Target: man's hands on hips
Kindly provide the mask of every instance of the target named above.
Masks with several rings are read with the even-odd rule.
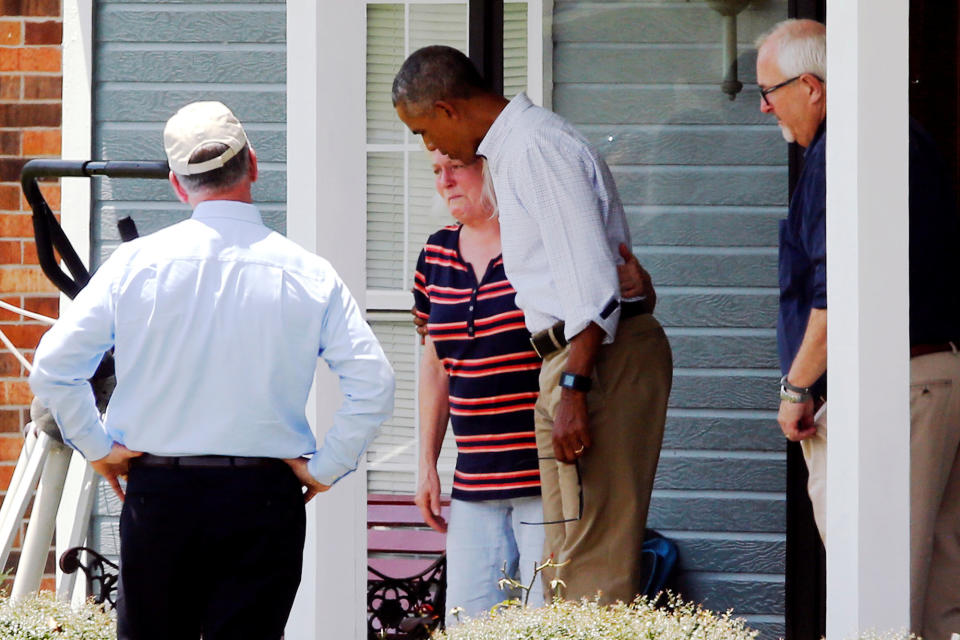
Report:
[[[142,452],[131,451],[124,446],[114,442],[110,451],[107,456],[90,462],[91,466],[95,471],[106,479],[122,502],[125,496],[119,481],[121,477],[125,478],[129,471],[129,464],[131,459],[141,456]]]
[[[289,465],[304,488],[304,503],[308,502],[319,493],[327,491],[331,485],[325,485],[316,480],[308,470],[308,458],[302,457],[297,458],[282,460]]]
[[[561,462],[572,463],[577,460],[591,444],[587,402],[587,394],[583,392],[564,388],[561,392],[561,399],[556,411],[553,427],[553,442],[555,457]]]
[[[441,515],[440,492],[440,483],[436,467],[421,468],[421,479],[415,497],[415,503],[419,508],[425,523],[438,532],[445,533],[447,529],[447,523]]]
[[[799,441],[814,436],[816,432],[816,427],[814,423],[814,403],[811,397],[802,402],[792,402],[785,400],[781,400],[778,416],[778,421],[782,431],[788,440]]]

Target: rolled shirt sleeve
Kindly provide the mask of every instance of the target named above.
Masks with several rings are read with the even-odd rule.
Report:
[[[114,277],[121,258],[115,254],[93,276],[88,284],[67,307],[57,322],[43,337],[36,350],[33,370],[29,378],[31,389],[42,404],[50,409],[67,444],[76,449],[88,460],[97,460],[106,456],[112,447],[113,441],[103,424],[88,379],[94,374],[104,355],[114,345]]]
[[[619,318],[619,286],[615,258],[611,252],[602,215],[604,204],[600,199],[602,176],[598,176],[592,161],[576,151],[585,148],[579,141],[566,147],[551,139],[538,138],[528,146],[523,157],[514,159],[512,167],[505,172],[512,182],[520,204],[538,225],[554,282],[559,290],[567,339],[571,339],[593,322],[604,330],[606,343],[613,342]]]
[[[394,401],[394,373],[380,345],[345,285],[338,277],[327,303],[321,331],[321,356],[338,378],[344,401],[334,416],[332,426],[326,434],[319,450],[309,461],[308,470],[322,484],[331,485],[357,468],[360,456],[377,434],[380,426],[392,413]]]

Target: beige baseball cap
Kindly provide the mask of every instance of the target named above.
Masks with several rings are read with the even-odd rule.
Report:
[[[244,129],[231,110],[219,101],[201,101],[188,104],[175,113],[167,122],[163,132],[164,145],[170,168],[174,173],[181,175],[192,175],[204,173],[221,167],[238,153],[248,142]],[[224,143],[228,148],[222,155],[199,163],[190,163],[190,158],[199,147],[212,142]]]

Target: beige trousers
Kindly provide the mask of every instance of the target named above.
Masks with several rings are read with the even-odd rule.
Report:
[[[545,521],[572,520],[566,523],[546,525],[545,554],[567,564],[555,573],[566,585],[557,594],[570,599],[595,596],[599,591],[602,602],[631,601],[640,590],[641,548],[654,477],[661,447],[668,398],[672,382],[672,353],[662,328],[651,314],[621,320],[614,343],[602,346],[592,378],[594,386],[587,396],[592,445],[575,464],[560,463],[555,460],[552,442],[553,421],[560,398],[559,378],[567,361],[569,346],[545,359],[540,376],[540,393],[535,412],[537,442],[539,454]]]
[[[911,359],[910,399],[911,421],[910,565],[911,571],[911,630],[927,640],[950,640],[951,633],[960,633],[960,354],[944,352]],[[802,445],[810,476],[808,487],[818,528],[825,540],[826,432],[826,405],[817,416],[818,436],[802,441]]]

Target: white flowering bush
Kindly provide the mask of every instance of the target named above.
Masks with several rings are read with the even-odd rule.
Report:
[[[747,628],[743,620],[732,617],[731,613],[717,614],[670,596],[666,607],[658,607],[655,602],[642,597],[630,604],[601,605],[596,601],[557,601],[537,609],[509,606],[494,609],[490,615],[469,619],[433,636],[435,640],[663,640],[755,640],[758,632]]]
[[[0,637],[4,640],[114,640],[116,636],[116,625],[113,616],[103,610],[101,606],[88,602],[77,610],[72,609],[70,603],[57,600],[52,592],[42,592],[35,597],[14,601],[0,596]]]

